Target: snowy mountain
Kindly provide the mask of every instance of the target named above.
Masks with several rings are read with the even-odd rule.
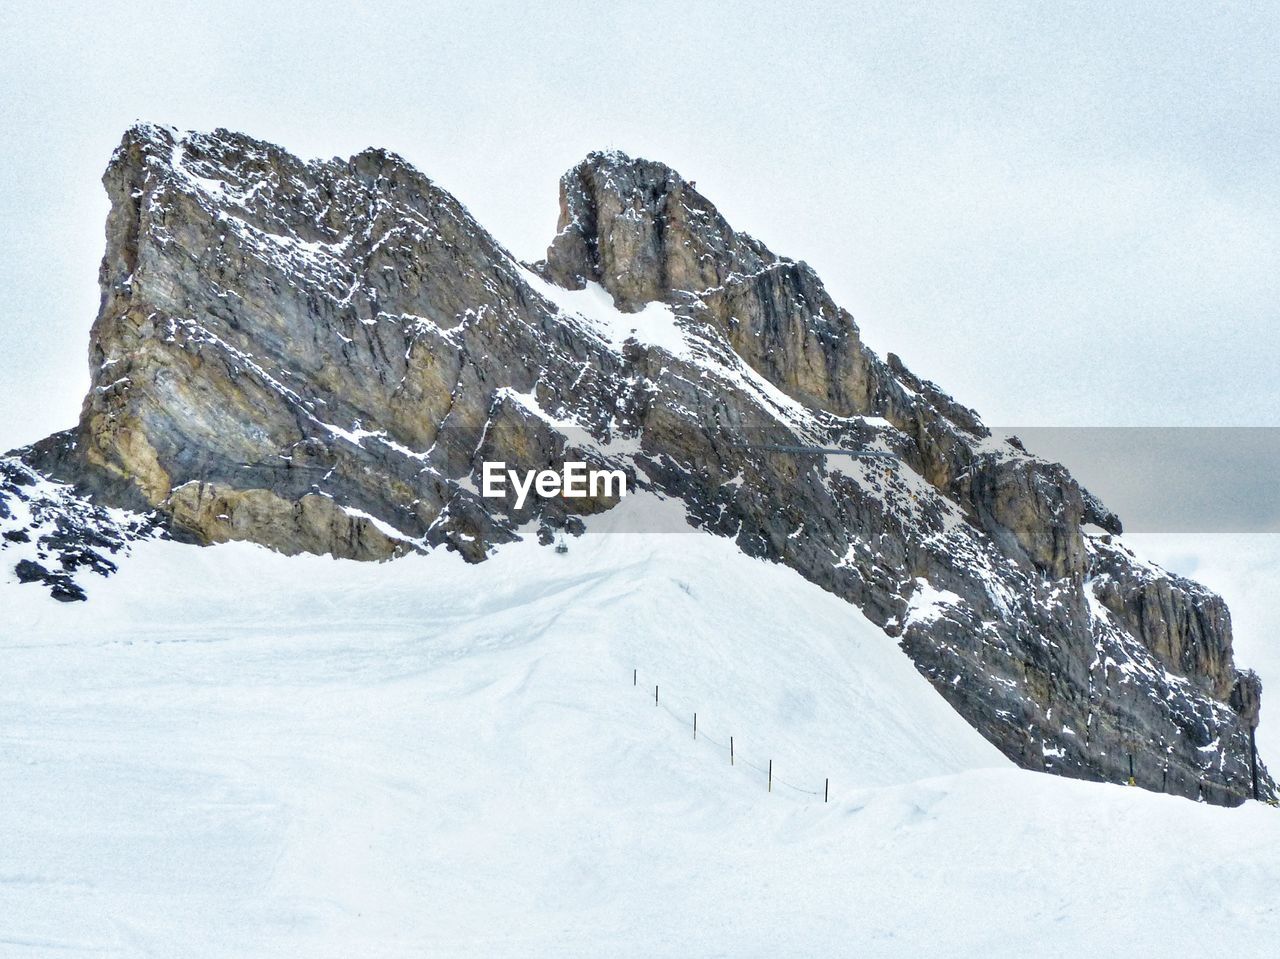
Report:
[[[612,153],[593,153],[561,180],[561,224],[543,263],[520,264],[450,196],[395,155],[373,149],[346,160],[303,161],[274,146],[226,131],[193,135],[145,124],[128,131],[103,177],[112,203],[101,275],[102,303],[90,344],[92,384],[78,425],[6,460],[0,519],[16,579],[45,582],[58,599],[96,598],[92,572],[111,573],[132,539],[163,537],[205,544],[245,541],[289,553],[376,561],[428,552],[432,564],[470,560],[487,583],[505,552],[612,525],[620,544],[664,529],[690,553],[715,546],[775,563],[823,589],[859,630],[862,612],[888,647],[893,638],[954,710],[1014,764],[1077,778],[1125,783],[1232,806],[1254,791],[1250,730],[1259,722],[1260,680],[1234,667],[1228,609],[1212,592],[1143,561],[1119,541],[1120,521],[1061,468],[991,435],[974,414],[892,356],[877,358],[810,268],[733,229],[691,183],[664,165]],[[522,470],[557,468],[574,459],[625,472],[638,495],[624,512],[615,496],[486,499],[481,493],[483,463],[499,461]],[[1258,794],[1275,796],[1272,779],[1257,765]],[[146,543],[177,557],[190,546]],[[664,628],[692,629],[686,614]]]

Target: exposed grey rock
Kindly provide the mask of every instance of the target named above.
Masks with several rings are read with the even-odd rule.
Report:
[[[1092,553],[1092,590],[1097,599],[1171,671],[1200,681],[1215,699],[1226,700],[1241,676],[1231,668],[1230,615],[1223,599],[1193,582],[1139,562],[1130,552],[1100,541]]]
[[[1229,702],[1232,708],[1249,728],[1256,728],[1260,720],[1262,685],[1260,677],[1251,670],[1237,673],[1236,681],[1231,692]]]
[[[1083,778],[1125,781],[1132,752],[1139,784],[1232,804],[1248,793],[1248,725],[1256,722],[1259,685],[1234,669],[1226,607],[1206,590],[1142,562],[1089,525],[1118,533],[1120,522],[1058,466],[990,436],[975,413],[909,371],[897,356],[878,359],[811,269],[732,229],[709,201],[665,165],[594,153],[561,181],[561,223],[543,264],[521,266],[448,195],[393,154],[371,150],[346,160],[303,162],[273,146],[223,131],[188,135],[144,125],[128,132],[103,178],[112,202],[91,351],[92,386],[73,434],[23,453],[28,462],[75,483],[96,502],[158,511],[176,534],[207,543],[244,538],[282,550],[378,560],[443,545],[476,562],[526,528],[544,540],[615,504],[610,500],[488,501],[477,494],[481,463],[496,459],[525,470],[581,458],[627,471],[638,488],[680,500],[693,527],[733,538],[744,552],[784,563],[851,602],[898,640],[939,692],[1006,754],[1024,766]],[[558,304],[588,283],[599,283],[638,327],[626,344]],[[872,447],[897,455],[891,463],[763,449],[769,445]],[[678,349],[647,333],[665,321],[681,340]]]

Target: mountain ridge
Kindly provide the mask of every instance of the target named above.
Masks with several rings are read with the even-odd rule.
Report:
[[[279,550],[375,560],[445,546],[476,563],[526,530],[579,532],[617,500],[543,501],[522,508],[478,496],[474,477],[486,458],[538,469],[575,457],[626,470],[637,489],[682,501],[692,527],[733,538],[744,552],[781,562],[854,604],[893,637],[954,707],[1019,765],[1086,778],[1125,781],[1133,753],[1142,786],[1234,804],[1251,792],[1249,729],[1257,723],[1261,681],[1234,668],[1226,604],[1206,589],[1145,564],[1115,540],[1121,523],[1061,468],[991,436],[976,415],[890,355],[883,361],[863,344],[854,318],[834,303],[813,270],[732,229],[709,200],[668,166],[615,152],[593,153],[560,180],[561,219],[544,261],[521,264],[456,201],[395,154],[370,148],[346,160],[300,161],[274,145],[226,131],[192,135],[143,124],[128,130],[103,179],[112,203],[100,280],[103,301],[91,337],[92,384],[76,428],[18,453],[28,467],[73,484],[94,502],[157,514],[173,536],[207,544],[244,538]],[[895,467],[825,456],[819,460],[759,447],[780,442],[876,450],[896,456]],[[596,290],[609,298],[595,313],[577,307]]]

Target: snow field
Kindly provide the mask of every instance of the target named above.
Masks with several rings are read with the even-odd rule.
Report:
[[[1014,769],[943,703],[892,642],[851,607],[783,568],[744,557],[727,541],[700,535],[589,534],[559,555],[530,541],[505,548],[479,567],[440,552],[377,565],[278,555],[243,543],[203,549],[162,542],[140,543],[115,577],[90,583],[88,604],[56,605],[40,588],[0,582],[0,778],[0,956],[227,957],[575,956],[1272,955],[1279,942],[1280,813],[1264,807],[1217,809],[1121,787],[1076,783]],[[775,786],[713,745],[732,733],[741,756],[806,789],[832,779],[832,802]],[[698,710],[698,742],[683,716]]]

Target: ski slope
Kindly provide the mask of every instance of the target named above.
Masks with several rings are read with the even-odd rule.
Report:
[[[1232,810],[1016,770],[944,704],[891,641],[851,607],[784,568],[742,556],[728,541],[698,534],[604,534],[636,496],[560,554],[527,540],[474,567],[442,552],[377,565],[278,555],[243,543],[204,549],[163,542],[140,543],[114,578],[91,582],[88,604],[57,605],[39,587],[0,582],[0,955],[145,957],[694,956],[996,956],[1275,955],[1280,948],[1280,812],[1254,805]],[[736,765],[719,744],[734,736]],[[774,792],[761,771],[774,760]]]

